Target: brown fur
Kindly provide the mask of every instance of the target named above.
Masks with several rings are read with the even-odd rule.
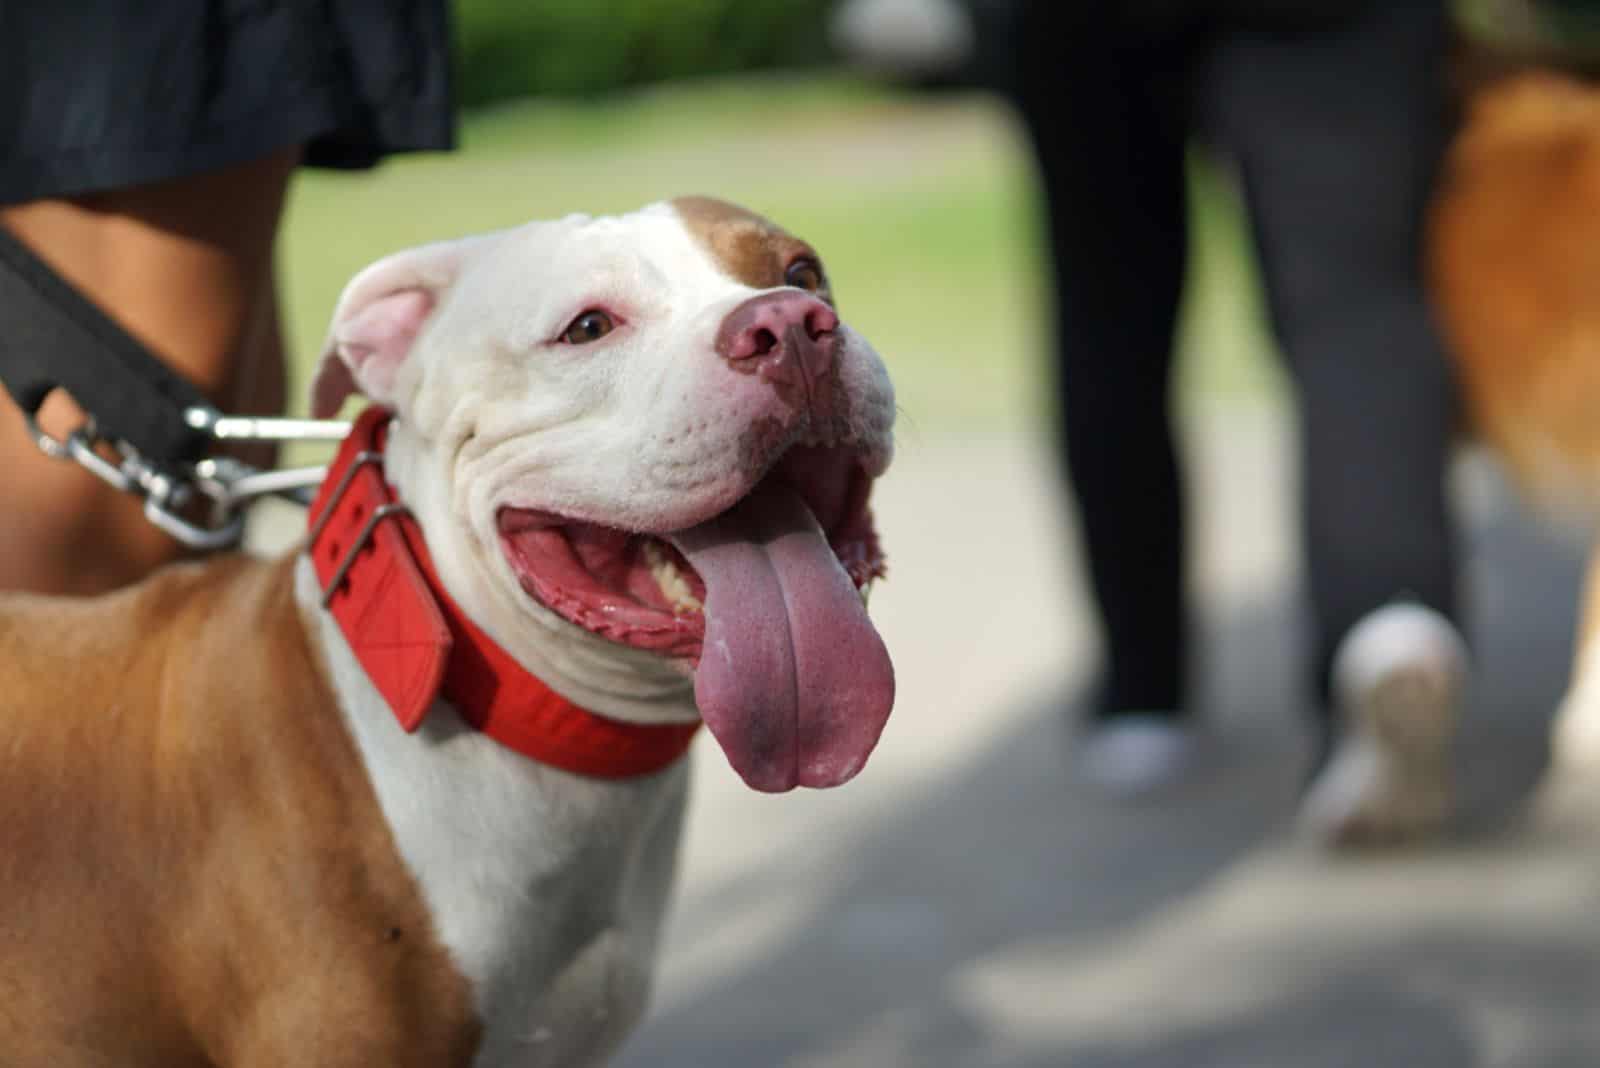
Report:
[[[803,257],[813,259],[820,267],[821,261],[809,244],[791,235],[765,218],[736,205],[710,197],[686,196],[671,201],[687,229],[729,276],[753,288],[765,289],[784,285],[785,270],[796,260]],[[817,295],[830,304],[835,303],[825,274]]]
[[[75,601],[13,595],[0,599],[0,1063],[58,1068],[308,1065],[467,1065],[480,1033],[467,985],[436,938],[418,888],[400,857],[300,620],[288,560],[272,564],[231,557],[168,569],[135,588],[103,598]]]
[[[1476,430],[1502,453],[1521,482],[1543,498],[1600,503],[1600,92],[1566,76],[1533,73],[1498,81],[1472,99],[1465,127],[1453,146],[1433,214],[1429,254],[1432,285],[1441,321],[1458,364],[1467,406]]]

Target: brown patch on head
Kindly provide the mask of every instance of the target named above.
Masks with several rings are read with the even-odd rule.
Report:
[[[769,220],[735,204],[706,196],[684,196],[670,201],[691,236],[708,251],[721,270],[735,280],[756,289],[768,289],[793,284],[785,279],[789,269],[799,261],[809,260],[817,266],[818,287],[813,292],[830,305],[834,304],[831,286],[821,267],[821,259],[809,244],[790,234]]]

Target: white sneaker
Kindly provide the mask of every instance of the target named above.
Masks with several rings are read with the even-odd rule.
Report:
[[[1350,630],[1335,655],[1332,684],[1341,735],[1331,755],[1306,792],[1298,817],[1303,830],[1332,846],[1377,845],[1420,838],[1443,828],[1453,807],[1452,750],[1458,703],[1468,669],[1467,648],[1453,625],[1439,613],[1415,603],[1393,603],[1371,613]]]
[[[1149,714],[1121,714],[1088,725],[1077,754],[1078,768],[1083,779],[1100,791],[1120,799],[1132,799],[1150,795],[1174,785],[1182,779],[1193,762],[1196,745],[1193,729],[1177,716]]]
[[[969,61],[977,45],[973,16],[959,0],[846,0],[835,9],[829,25],[831,39],[838,51],[865,66],[904,78],[947,74]]]

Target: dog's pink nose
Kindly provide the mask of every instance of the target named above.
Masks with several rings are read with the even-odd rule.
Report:
[[[783,392],[800,390],[802,395],[793,399],[799,404],[810,408],[814,417],[828,416],[831,405],[830,373],[839,343],[837,314],[826,303],[808,293],[780,291],[753,297],[734,308],[723,321],[714,346],[735,370],[757,373]]]

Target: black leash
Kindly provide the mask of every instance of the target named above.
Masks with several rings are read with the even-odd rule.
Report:
[[[75,461],[115,487],[143,498],[147,518],[192,548],[213,549],[236,545],[243,531],[243,509],[258,496],[277,495],[300,501],[321,479],[322,468],[262,472],[233,459],[205,455],[217,441],[340,440],[349,426],[341,421],[235,417],[219,414],[192,383],[174,372],[7,231],[0,226],[0,381],[21,409],[36,443],[49,455]],[[39,429],[36,418],[49,393],[63,389],[90,416],[87,424],[60,440]]]
[[[210,409],[207,400],[192,384],[170,370],[91,301],[68,284],[1,226],[0,229],[0,380],[27,417],[34,420],[47,395],[57,388],[65,389],[84,410],[93,414],[99,433],[129,444],[152,463],[192,462],[200,459],[211,443],[207,433],[185,421],[189,409]]]

